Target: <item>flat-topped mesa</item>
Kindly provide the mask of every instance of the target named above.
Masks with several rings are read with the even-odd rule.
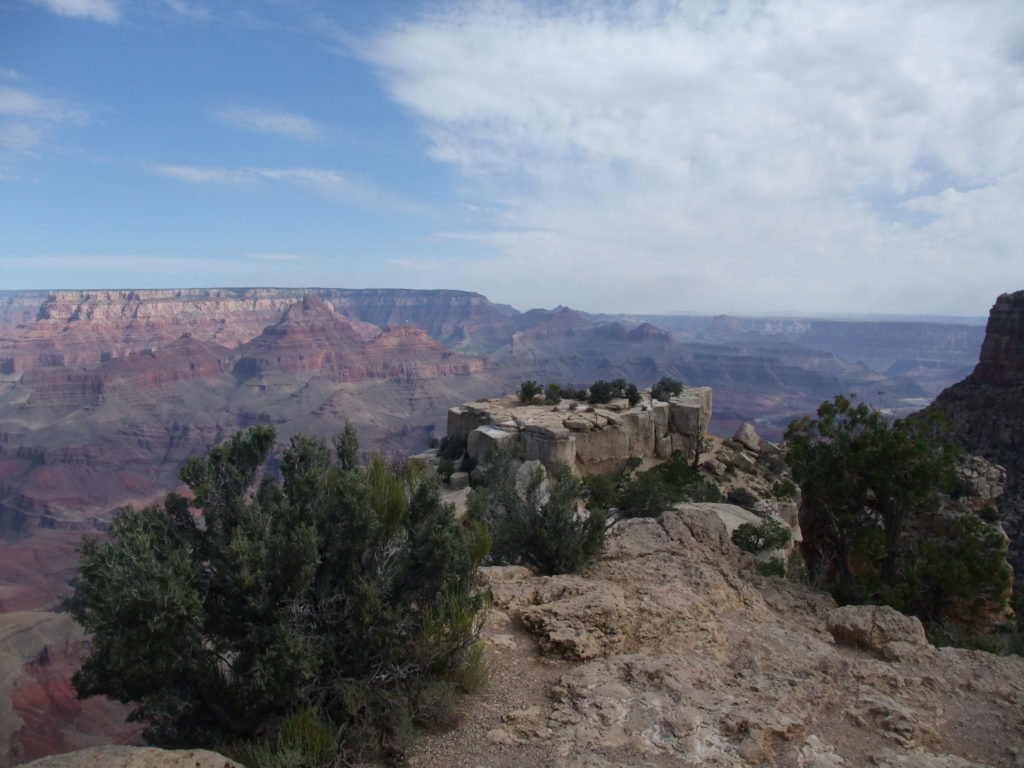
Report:
[[[614,400],[605,406],[565,400],[557,405],[522,404],[513,396],[467,403],[450,409],[448,413],[447,436],[465,439],[469,458],[482,464],[491,445],[511,440],[519,442],[524,460],[540,460],[551,471],[557,462],[565,462],[577,475],[586,476],[623,470],[630,456],[652,461],[667,459],[677,450],[690,458],[707,429],[712,410],[712,391],[710,387],[688,388],[668,402],[647,399],[631,408],[626,400]]]

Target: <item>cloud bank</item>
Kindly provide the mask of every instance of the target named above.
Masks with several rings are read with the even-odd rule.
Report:
[[[1024,6],[1014,0],[992,0],[980,6],[943,0],[870,0],[816,4],[791,0],[738,2],[639,2],[601,11],[586,3],[459,3],[387,30],[361,51],[380,74],[392,98],[411,112],[430,140],[433,157],[458,169],[467,181],[467,200],[480,209],[470,227],[440,236],[478,245],[490,258],[479,262],[479,277],[503,282],[489,294],[504,301],[522,291],[550,305],[566,299],[582,308],[732,310],[984,312],[998,292],[1024,288],[1024,219],[1017,210],[1024,199]],[[537,295],[537,285],[550,285],[550,295]]]

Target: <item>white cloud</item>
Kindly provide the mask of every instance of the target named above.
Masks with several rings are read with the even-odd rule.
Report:
[[[267,110],[249,107],[236,106],[213,113],[215,119],[238,128],[256,132],[282,136],[309,142],[320,140],[324,133],[322,126],[308,118],[288,112]]]
[[[85,124],[89,118],[86,112],[65,106],[54,100],[45,98],[23,90],[0,85],[0,148],[18,154],[30,153],[46,143],[53,133],[55,126],[62,123]]]
[[[183,0],[164,0],[164,4],[179,17],[188,21],[197,22],[207,21],[214,17],[208,7],[198,3],[186,2]]]
[[[232,168],[212,166],[195,166],[168,164],[152,164],[146,166],[152,173],[185,182],[200,184],[249,184],[277,182],[312,190],[325,195],[338,197],[354,203],[368,203],[380,197],[372,187],[338,170],[311,168],[266,168],[246,167]]]
[[[83,18],[110,23],[118,22],[120,15],[118,4],[112,0],[32,0],[37,4],[46,8],[52,12],[61,15],[79,18]]]
[[[464,173],[477,211],[473,232],[456,235],[481,245],[493,256],[478,268],[481,278],[505,275],[509,294],[522,290],[539,303],[569,302],[598,309],[827,309],[979,312],[1001,291],[1024,287],[1019,215],[1024,164],[1024,63],[1016,43],[1024,32],[1024,6],[1014,0],[991,0],[983,14],[970,4],[929,0],[870,0],[815,4],[786,0],[724,2],[633,3],[602,10],[581,2],[558,4],[494,2],[454,4],[384,33],[362,51],[378,69],[391,95],[419,120],[435,157]]]

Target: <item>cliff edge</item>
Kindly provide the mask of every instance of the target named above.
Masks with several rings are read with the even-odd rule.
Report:
[[[955,438],[967,452],[978,455],[1005,468],[1007,475],[1007,489],[998,504],[1001,521],[1010,541],[1009,559],[1016,575],[1018,587],[1024,583],[1024,290],[1000,295],[991,310],[978,365],[968,377],[943,391],[930,407],[945,414],[952,421]]]

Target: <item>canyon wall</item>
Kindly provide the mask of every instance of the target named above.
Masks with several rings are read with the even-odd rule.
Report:
[[[969,452],[979,455],[1004,467],[1008,476],[1007,489],[998,504],[1003,525],[1010,538],[1010,560],[1019,586],[1024,585],[1024,290],[999,296],[991,311],[979,362],[973,372],[963,380],[942,392],[930,407],[950,417],[957,441]]]

